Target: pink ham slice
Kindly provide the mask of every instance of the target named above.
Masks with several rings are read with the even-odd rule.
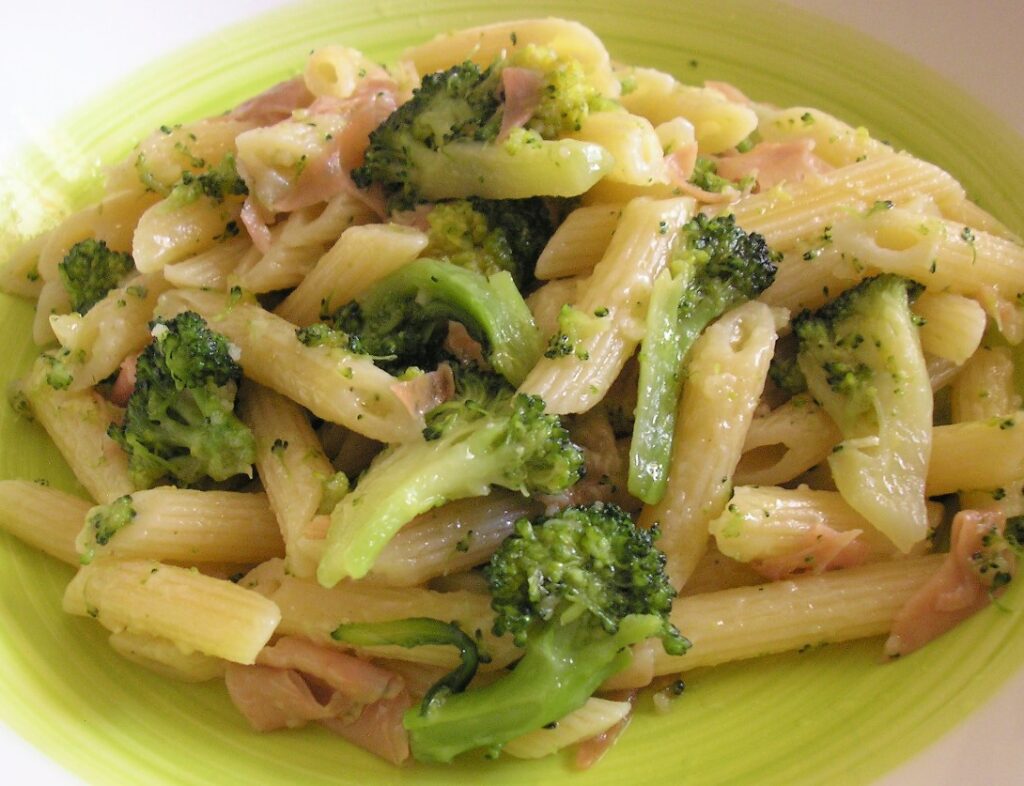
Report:
[[[1012,577],[1016,569],[1015,558],[1003,539],[1005,516],[1001,512],[966,510],[958,513],[953,520],[951,549],[939,570],[905,605],[895,616],[890,636],[885,645],[885,654],[891,658],[909,654],[958,624],[989,604],[991,600]]]
[[[280,669],[290,669],[318,679],[335,691],[360,704],[371,704],[380,700],[393,698],[401,692],[405,684],[399,676],[352,655],[317,645],[307,640],[294,637],[282,637],[274,645],[263,648],[257,659],[257,665]]]
[[[541,101],[544,75],[531,69],[515,67],[506,67],[501,74],[504,102],[502,121],[497,141],[505,140],[513,129],[522,127],[532,118]]]
[[[419,375],[411,379],[391,385],[391,390],[407,410],[415,417],[421,416],[448,400],[454,395],[455,387],[453,374],[450,366],[444,363],[435,371]]]
[[[233,703],[257,731],[270,731],[285,728],[297,728],[317,721],[357,745],[395,764],[402,764],[409,756],[408,736],[402,722],[403,716],[413,703],[401,676],[350,655],[300,639],[285,637],[261,652],[254,666],[229,664],[226,673],[226,685]]]
[[[226,684],[231,700],[254,729],[263,732],[287,728],[299,728],[312,721],[319,721],[348,714],[354,716],[362,710],[360,704],[335,691],[323,702],[316,697],[305,679],[297,671],[257,665],[253,667],[229,663],[225,676]]]
[[[135,388],[138,354],[133,354],[121,362],[118,375],[111,388],[110,399],[114,404],[123,407],[127,406],[128,400]]]
[[[759,190],[764,191],[784,182],[800,182],[809,176],[821,174],[830,171],[832,167],[813,153],[815,144],[813,139],[801,139],[784,142],[761,142],[748,152],[726,155],[717,160],[717,175],[735,182],[749,175],[755,175]]]
[[[231,110],[225,117],[235,120],[251,121],[260,126],[271,125],[290,117],[294,110],[309,106],[314,100],[313,94],[308,90],[302,77],[296,77],[277,84]]]
[[[774,581],[805,573],[819,574],[827,570],[846,568],[862,564],[870,554],[870,546],[856,539],[862,532],[857,529],[844,532],[837,531],[823,524],[817,524],[808,534],[807,545],[791,554],[759,560],[751,563],[751,567],[767,579]]]
[[[321,722],[324,726],[356,745],[396,765],[400,765],[408,759],[410,754],[408,734],[403,725],[403,716],[412,705],[412,700],[406,691],[391,699],[387,699],[365,707],[360,715],[352,721],[337,719],[328,719]]]

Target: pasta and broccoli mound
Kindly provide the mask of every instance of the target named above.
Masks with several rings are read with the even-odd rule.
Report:
[[[626,726],[639,690],[650,687],[664,708],[693,668],[884,634],[887,657],[905,656],[991,602],[1013,578],[1024,532],[1024,415],[1016,374],[1024,361],[1024,246],[945,172],[816,109],[763,104],[722,83],[690,86],[661,71],[615,63],[595,34],[575,22],[547,19],[503,23],[438,36],[384,66],[342,45],[313,51],[303,72],[217,117],[160,128],[108,171],[103,199],[24,245],[0,272],[3,290],[37,300],[33,337],[42,353],[12,391],[12,405],[47,431],[90,499],[23,480],[0,480],[0,526],[77,569],[63,608],[98,621],[118,653],[180,681],[220,680],[253,729],[264,731],[319,723],[388,761],[447,762],[464,755],[540,757],[574,745],[580,766],[593,764]]]

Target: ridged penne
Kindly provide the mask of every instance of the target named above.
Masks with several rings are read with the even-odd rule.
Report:
[[[769,307],[757,302],[749,302],[730,311],[709,327],[693,346],[675,430],[667,487],[660,503],[644,506],[639,523],[648,528],[658,525],[661,531],[659,546],[667,555],[666,569],[676,589],[684,587],[706,547],[708,522],[723,509],[728,499],[731,478],[742,453],[748,429],[764,386],[776,339],[776,316]]]
[[[750,107],[730,99],[719,90],[708,87],[698,87],[680,84],[670,75],[649,68],[632,68],[623,72],[635,82],[635,88],[622,96],[621,101],[629,112],[648,118],[655,126],[682,116],[693,125],[697,142],[702,152],[712,154],[719,153],[735,146],[748,137],[758,124],[757,116]]]
[[[79,565],[79,556],[75,547],[75,539],[92,504],[80,498],[35,482],[20,480],[1,480],[0,485],[0,527],[29,545],[71,565]]]
[[[241,351],[239,362],[245,376],[290,398],[318,416],[383,442],[398,442],[419,437],[423,414],[410,412],[392,390],[397,379],[374,365],[369,357],[330,347],[307,347],[297,339],[295,325],[251,303],[242,302],[232,305],[220,294],[178,291],[164,294],[162,313],[192,309],[204,316],[213,329],[227,336]]]
[[[626,112],[604,111],[590,113],[582,122],[579,129],[570,134],[571,138],[600,145],[612,155],[614,163],[611,169],[605,176],[605,181],[642,186],[652,184],[661,177],[663,166],[662,146],[650,121],[645,118]]]
[[[243,267],[259,253],[248,237],[239,236],[215,245],[193,256],[176,263],[166,265],[162,271],[164,277],[169,284],[179,288],[206,289],[224,291],[229,288],[236,270]]]
[[[788,482],[827,458],[832,449],[841,439],[841,434],[832,420],[823,409],[807,396],[799,396],[776,408],[766,415],[752,419],[744,442],[742,455],[733,476],[733,483],[740,485],[777,485]]]
[[[814,154],[834,167],[842,167],[868,159],[893,154],[893,149],[881,141],[873,139],[865,127],[853,127],[829,114],[818,109],[806,107],[792,107],[781,109],[767,105],[755,104],[753,108],[759,119],[757,130],[762,140],[769,142],[784,142],[796,139],[814,139]]]
[[[622,213],[622,207],[613,205],[595,205],[578,208],[571,212],[557,229],[545,246],[537,262],[534,275],[542,281],[590,273],[606,251],[612,239]]]
[[[334,472],[302,408],[287,398],[269,389],[247,381],[241,389],[239,411],[244,422],[252,429],[256,442],[256,467],[283,536],[289,573],[301,577],[311,577],[316,571],[316,562],[302,542],[309,523],[317,513],[324,493],[324,483]]]
[[[635,349],[642,334],[646,310],[654,277],[665,267],[677,233],[688,217],[692,204],[692,200],[682,198],[663,201],[643,199],[633,201],[624,208],[612,242],[579,293],[574,307],[586,317],[603,314],[592,335],[579,338],[574,353],[562,357],[542,358],[521,385],[520,391],[543,397],[549,411],[559,414],[585,412],[603,397]]]
[[[933,447],[926,480],[927,495],[934,496],[969,490],[992,489],[1010,484],[1024,477],[1024,411],[1018,411],[1001,416],[938,426],[933,429]]]
[[[83,566],[66,589],[63,605],[67,613],[95,618],[110,631],[152,636],[171,640],[186,653],[195,651],[237,663],[252,664],[277,628],[281,615],[275,604],[258,593],[226,580],[212,578],[193,570],[143,560],[139,561],[105,561]]]
[[[36,364],[23,389],[36,419],[48,433],[79,481],[97,502],[107,503],[136,489],[129,473],[126,453],[107,435],[108,427],[119,419],[116,408],[91,389],[72,392],[53,389],[47,382],[47,364],[42,357]]]
[[[963,188],[947,173],[935,166],[905,154],[878,157],[839,168],[817,178],[809,178],[800,183],[780,186],[742,199],[731,206],[736,222],[746,230],[761,233],[773,249],[785,251],[801,242],[812,242],[822,236],[826,228],[855,211],[868,211],[876,202],[888,200],[897,205],[922,196],[928,196],[941,206],[961,201],[964,197]]]
[[[135,492],[129,496],[132,515],[122,527],[111,532],[103,520],[108,508],[100,507],[90,510],[77,541],[78,551],[88,558],[149,559],[193,565],[203,563],[226,563],[255,564],[284,554],[284,545],[266,494],[223,491],[205,491],[164,486]]]
[[[222,678],[226,668],[226,661],[200,652],[185,652],[175,643],[169,639],[122,630],[110,634],[108,641],[111,647],[123,657],[163,677],[183,682],[197,683]]]
[[[401,59],[411,61],[422,75],[441,70],[468,59],[482,67],[487,67],[503,53],[513,53],[530,45],[552,48],[562,56],[574,58],[579,61],[590,81],[605,95],[613,98],[618,96],[618,82],[613,75],[609,55],[600,39],[590,30],[577,22],[552,18],[497,23],[440,34],[428,42],[404,50]]]
[[[786,651],[878,635],[888,632],[895,615],[938,569],[943,559],[941,554],[895,561],[883,561],[844,570],[681,598],[675,604],[670,619],[686,634],[693,646],[681,657],[668,656],[659,648],[654,649],[656,674],[668,674]]]
[[[427,235],[416,229],[396,224],[374,224],[363,226],[354,226],[344,232],[332,248],[323,255],[309,273],[275,311],[279,316],[295,324],[304,326],[316,321],[321,312],[329,313],[361,294],[375,283],[416,258],[427,245]]]
[[[349,227],[367,223],[373,216],[366,204],[344,191],[325,203],[294,211],[278,226],[273,227],[271,246],[259,259],[239,273],[236,283],[248,291],[259,293],[291,288],[299,285],[323,255]]]
[[[167,283],[160,275],[132,277],[124,286],[113,289],[84,315],[74,313],[50,316],[51,328],[64,349],[70,351],[72,360],[68,367],[74,378],[68,387],[69,391],[87,390],[114,373],[127,356],[143,349],[151,340],[149,324],[158,296],[169,287]]]
[[[947,292],[929,292],[925,291],[912,305],[913,312],[922,321],[919,332],[922,348],[926,353],[950,360],[961,366],[973,355],[980,345],[987,323],[985,312],[977,301]]]
[[[391,588],[347,581],[328,589],[315,582],[286,575],[282,560],[272,560],[257,568],[241,581],[241,586],[250,588],[266,596],[280,608],[282,616],[278,634],[299,636],[317,643],[337,647],[342,646],[329,635],[343,622],[376,622],[421,617],[456,621],[463,630],[473,633],[481,631],[481,644],[492,657],[491,663],[483,666],[485,670],[501,669],[520,655],[508,636],[496,637],[491,631],[493,619],[488,596],[466,591],[441,593],[418,587]],[[408,649],[391,645],[360,649],[369,655],[443,666],[454,666],[459,660],[454,648],[429,645]]]

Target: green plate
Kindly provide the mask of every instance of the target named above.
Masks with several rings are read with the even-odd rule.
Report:
[[[644,702],[625,737],[594,770],[574,774],[566,757],[537,762],[465,760],[454,766],[392,768],[317,728],[256,736],[234,710],[220,684],[185,686],[164,681],[116,657],[96,623],[60,613],[60,597],[72,570],[0,535],[0,719],[64,766],[96,784],[366,784],[535,783],[616,784],[641,782],[719,784],[867,783],[941,736],[998,689],[1024,661],[1024,621],[1021,586],[961,627],[903,662],[880,666],[877,640],[742,663],[688,674],[686,693],[668,716],[659,716]],[[223,110],[250,93],[297,71],[309,49],[327,42],[346,43],[384,59],[437,31],[501,19],[556,15],[579,19],[597,31],[618,60],[670,70],[684,80],[727,79],[758,99],[821,107],[950,170],[982,205],[1020,232],[1024,223],[1014,192],[1024,180],[1021,140],[983,108],[905,58],[821,19],[755,0],[662,0],[625,4],[618,0],[567,2],[435,0],[307,4],[261,17],[146,68],[59,125],[65,153],[57,159],[26,149],[13,171],[33,177],[7,183],[19,197],[5,231],[37,227],[55,211],[80,205],[95,192],[94,160],[113,161],[153,127]],[[49,478],[55,485],[75,491],[74,479],[38,427],[18,421],[5,406],[0,413],[0,477]],[[31,307],[5,297],[0,302],[0,349],[5,353],[4,382],[25,371],[34,353],[28,341]]]

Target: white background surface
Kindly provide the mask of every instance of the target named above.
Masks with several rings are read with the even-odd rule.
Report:
[[[283,4],[278,0],[180,0],[167,4],[127,0],[51,0],[5,6],[0,41],[0,73],[4,82],[0,116],[0,162],[68,111],[107,89],[132,69],[232,22]],[[789,4],[811,10],[856,28],[915,57],[977,97],[1024,134],[1024,74],[1020,38],[1024,25],[1024,0],[786,0]],[[1013,783],[1023,781],[1024,677],[1022,673],[985,709],[913,761],[884,778],[878,786],[966,786]],[[0,757],[5,763],[5,783],[58,785],[80,784],[0,725]]]

